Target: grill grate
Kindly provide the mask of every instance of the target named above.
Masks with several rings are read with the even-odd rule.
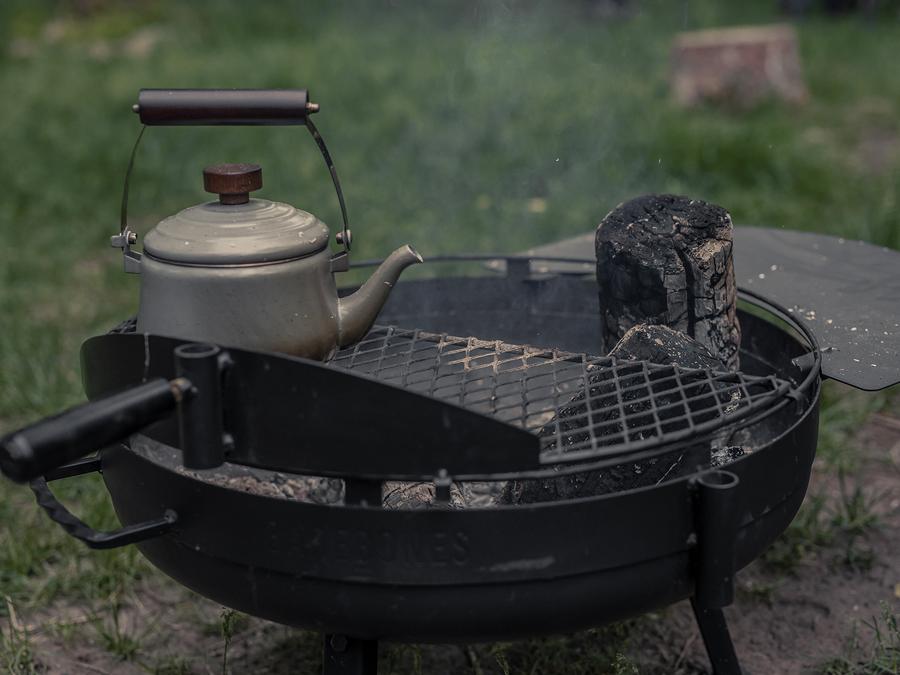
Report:
[[[722,427],[732,425],[770,407],[793,391],[790,383],[772,376],[760,377],[739,373],[693,370],[641,361],[627,361],[543,348],[387,326],[376,326],[355,346],[340,351],[329,365],[359,373],[488,415],[536,434],[541,439],[542,460],[606,458],[670,447],[673,443],[706,435]]]

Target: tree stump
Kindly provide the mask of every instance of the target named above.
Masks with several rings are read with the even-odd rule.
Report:
[[[681,332],[699,342],[728,369],[737,370],[739,366],[740,328],[736,313],[736,289],[732,255],[732,221],[725,209],[707,202],[674,195],[647,195],[629,201],[617,207],[605,217],[597,229],[595,241],[603,347],[605,351],[611,350],[630,328],[639,324],[664,325]]]
[[[807,90],[802,76],[796,34],[792,26],[785,25],[730,28],[681,33],[676,39],[672,52],[671,86],[675,100],[682,105],[693,105],[706,100],[750,106],[772,96],[794,103],[804,102],[807,97]]]

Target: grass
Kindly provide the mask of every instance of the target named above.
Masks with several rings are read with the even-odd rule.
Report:
[[[155,665],[147,670],[154,675],[190,675],[195,672],[190,660],[180,656],[170,656],[165,658]]]
[[[608,673],[612,675],[630,675],[638,671],[625,655],[634,622],[623,622],[601,628],[584,631],[570,636],[541,638],[529,641],[494,645],[491,652],[503,675],[514,675],[520,673],[568,673],[572,675],[588,675],[592,673]]]
[[[871,634],[871,648],[866,652],[860,645],[859,627],[855,625],[844,654],[827,661],[820,666],[820,671],[825,675],[900,675],[900,618],[886,603],[882,605],[881,616],[873,617],[871,621],[865,622],[864,626]]]
[[[683,111],[669,101],[666,80],[668,49],[676,30],[778,20],[773,3],[641,2],[625,15],[603,20],[587,16],[579,2],[257,3],[252,9],[234,0],[80,3],[51,0],[9,0],[0,7],[0,144],[5,149],[0,176],[0,433],[81,400],[78,345],[136,310],[138,279],[124,276],[107,240],[117,227],[118,200],[128,152],[139,127],[129,109],[139,87],[309,87],[324,109],[316,121],[329,143],[346,190],[359,258],[378,257],[407,240],[427,255],[465,251],[509,251],[588,231],[618,202],[642,192],[681,192],[724,204],[739,223],[820,231],[900,248],[900,81],[888,64],[900,61],[900,23],[890,14],[876,22],[811,16],[797,26],[811,102],[799,108],[769,103],[745,112],[717,106]],[[132,191],[131,220],[140,232],[182,207],[202,200],[200,168],[215,161],[258,161],[265,169],[264,195],[298,204],[335,225],[339,216],[329,180],[309,139],[295,128],[152,128],[140,152]],[[111,598],[158,574],[132,548],[90,553],[47,521],[23,488],[0,482],[0,591],[25,612],[60,600],[109,607]],[[828,385],[822,412],[820,455],[830,469],[852,477],[859,460],[849,438],[871,411],[887,406],[894,396],[866,397]],[[813,498],[768,557],[785,570],[834,536],[828,510]],[[98,476],[63,482],[58,493],[92,526],[113,527],[116,521]],[[550,652],[530,644],[495,652],[517,668],[539,662],[551,669]],[[840,527],[866,528],[866,501],[849,490]],[[6,631],[2,654],[12,653],[7,642],[22,636]]]
[[[127,625],[123,618],[123,599],[117,592],[109,601],[100,614],[94,618],[92,625],[104,649],[120,661],[130,661],[135,660],[141,647],[143,634],[149,633],[155,627],[151,623],[137,630],[132,626]]]
[[[758,603],[762,603],[768,606],[772,606],[777,597],[777,593],[784,584],[784,580],[773,581],[764,579],[745,579],[738,577],[735,588],[735,592],[739,601],[746,601]]]
[[[9,597],[5,597],[6,611],[6,627],[0,627],[0,666],[8,673],[15,675],[29,675],[36,672],[29,636],[27,631],[18,618],[13,604]]]
[[[874,393],[862,392],[834,382],[826,382],[822,394],[822,406],[820,416],[820,427],[817,457],[824,463],[827,470],[840,474],[851,475],[858,469],[859,455],[852,441],[854,435],[869,416],[873,413],[890,408],[896,400],[896,390],[890,389]]]
[[[61,597],[83,602],[104,601],[145,576],[150,568],[134,547],[88,554],[83,545],[72,539],[57,527],[47,527],[46,516],[36,508],[21,490],[4,484],[2,488],[5,499],[0,504],[0,512],[4,514],[3,535],[0,540],[0,588],[14,598],[25,599],[30,606],[39,606]],[[113,528],[116,524],[108,498],[98,478],[61,483],[57,492],[63,500],[77,505],[76,512],[97,528]]]
[[[247,616],[227,608],[221,612],[221,622],[220,629],[223,640],[222,670],[223,674],[228,672],[228,650],[232,640],[237,632],[239,632],[242,626],[246,622]]]
[[[867,491],[854,476],[862,459],[853,437],[872,413],[888,409],[896,399],[896,391],[888,390],[873,394],[860,392],[834,382],[825,382],[822,394],[817,460],[826,472],[836,477],[839,488],[837,496],[830,499],[823,493],[809,493],[798,514],[781,537],[767,550],[762,559],[770,570],[785,573],[795,573],[806,557],[828,547],[836,546],[842,553],[839,561],[854,569],[868,569],[874,561],[870,550],[865,544],[865,537],[879,524],[874,507],[883,496]]]
[[[831,547],[841,552],[836,561],[851,569],[861,571],[869,569],[874,561],[873,552],[865,543],[868,534],[879,526],[879,520],[874,507],[884,495],[874,494],[842,472],[837,476],[840,487],[838,496],[829,498],[822,492],[810,492],[797,515],[785,531],[762,556],[763,563],[771,571],[782,573],[797,573],[804,560],[808,557]],[[771,588],[764,593],[767,601],[771,600]]]
[[[875,561],[874,551],[864,542],[868,533],[879,526],[879,518],[875,510],[876,503],[886,496],[868,492],[857,482],[852,488],[848,486],[848,479],[844,472],[838,472],[838,478],[840,489],[840,498],[831,520],[831,525],[839,535],[843,549],[843,563],[851,568],[862,571],[870,569]]]

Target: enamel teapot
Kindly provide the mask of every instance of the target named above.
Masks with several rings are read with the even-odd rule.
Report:
[[[332,254],[329,228],[312,214],[284,203],[250,197],[250,193],[262,187],[262,168],[252,164],[226,164],[208,167],[203,171],[204,189],[218,196],[216,200],[192,206],[163,220],[144,237],[142,254],[131,250],[138,237],[127,225],[127,193],[135,150],[126,176],[120,233],[112,238],[112,245],[123,250],[126,271],[142,275],[136,331],[256,350],[281,352],[320,360],[329,360],[337,349],[359,341],[371,327],[403,269],[423,260],[408,244],[394,251],[357,292],[339,298],[333,273],[348,270],[351,238],[339,181],[328,151],[308,115],[319,110],[317,105],[309,102],[306,90],[141,90],[136,110],[145,125],[202,124],[306,124],[328,164],[340,203],[345,227],[335,237],[344,250]]]

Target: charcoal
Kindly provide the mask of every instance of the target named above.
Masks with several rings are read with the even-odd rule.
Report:
[[[622,359],[634,359],[645,360],[655,363],[674,363],[682,367],[720,371],[726,369],[727,365],[715,358],[703,345],[683,334],[664,326],[648,325],[641,324],[630,329],[608,355]],[[717,434],[712,441],[712,448],[720,448],[727,445],[726,438],[731,434],[727,431],[723,434]],[[731,392],[731,403],[741,398],[739,391]]]
[[[551,479],[516,481],[509,482],[500,499],[501,503],[531,503],[592,496],[653,485],[663,481],[692,473],[699,467],[710,463],[710,442],[703,442],[695,445],[645,460],[624,463],[600,470],[566,475]],[[703,345],[681,333],[664,326],[648,326],[642,324],[631,328],[608,355],[623,360],[643,360],[658,364],[677,365],[687,368],[702,368],[722,370],[723,366]],[[574,397],[570,405],[560,411],[556,421],[561,430],[566,430],[566,418],[584,416],[586,409],[583,393]],[[548,424],[538,435],[546,437],[553,434]],[[615,419],[616,411],[612,410],[606,414],[605,422]],[[564,465],[557,465],[555,469],[560,470]],[[664,397],[659,403],[666,404]]]
[[[344,499],[344,487],[341,479],[295,475],[286,475],[270,471],[237,465],[228,465],[216,469],[200,471],[189,470],[178,464],[176,471],[190,477],[238,491],[256,495],[320,504],[341,504]]]
[[[665,326],[640,324],[629,329],[622,338],[609,353],[610,357],[628,360],[643,360],[659,364],[676,364],[686,368],[722,370],[724,365],[721,361],[715,358],[706,347],[683,333]]]
[[[750,448],[745,446],[737,446],[733,445],[719,448],[714,448],[711,454],[710,461],[710,466],[714,468],[718,468],[726,465],[732,462],[750,452]]]
[[[664,325],[681,332],[702,344],[731,370],[739,369],[740,328],[736,313],[736,291],[732,252],[732,222],[727,210],[713,204],[676,195],[647,195],[626,202],[609,213],[598,226],[595,239],[603,347],[610,351],[629,329],[639,324]]]
[[[410,509],[418,509],[444,506],[452,508],[458,508],[468,505],[467,494],[464,484],[452,483],[450,490],[450,500],[448,504],[443,505],[435,501],[435,487],[433,482],[388,481],[384,484],[382,501],[383,507],[393,509],[399,508]]]

